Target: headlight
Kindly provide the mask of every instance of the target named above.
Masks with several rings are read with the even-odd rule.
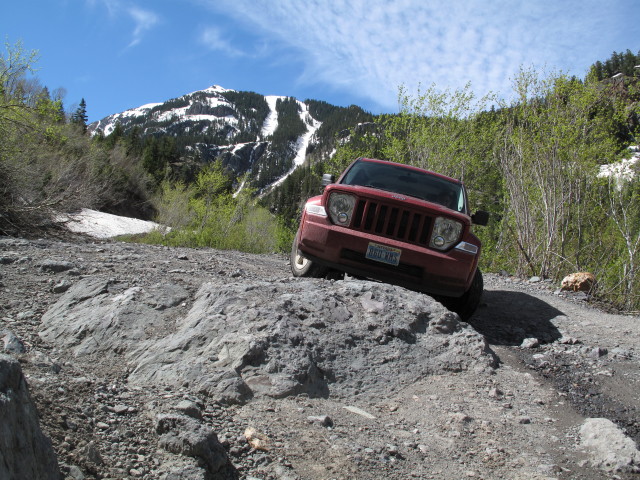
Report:
[[[441,217],[437,217],[435,221],[430,242],[430,247],[440,250],[446,250],[449,248],[459,240],[463,227],[462,223],[449,218]]]
[[[310,214],[327,217],[327,215],[325,210],[323,206],[320,205],[310,204],[309,203],[305,205],[305,211]]]
[[[347,226],[350,224],[356,201],[356,197],[352,195],[343,193],[334,192],[330,194],[328,202],[329,214],[331,219],[335,224]]]

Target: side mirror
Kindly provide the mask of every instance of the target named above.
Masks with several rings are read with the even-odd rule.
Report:
[[[335,182],[335,176],[330,174],[323,174],[322,181],[322,186],[324,187]]]
[[[477,225],[486,226],[488,222],[489,218],[489,214],[488,212],[479,210],[472,215],[471,214],[472,223]]]

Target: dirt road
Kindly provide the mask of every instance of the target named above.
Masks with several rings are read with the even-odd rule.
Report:
[[[216,434],[232,466],[229,478],[264,479],[404,479],[408,478],[563,479],[640,478],[635,460],[611,443],[584,444],[590,427],[587,418],[607,418],[636,443],[640,441],[640,318],[636,316],[606,314],[581,300],[555,294],[552,285],[486,274],[484,302],[468,326],[452,324],[451,332],[430,344],[433,335],[413,322],[394,330],[419,296],[412,292],[393,300],[379,283],[315,280],[303,285],[291,280],[286,258],[279,255],[256,256],[237,252],[178,249],[76,239],[72,241],[0,239],[0,328],[6,351],[20,360],[39,413],[43,430],[52,440],[65,478],[215,479],[197,456],[164,448],[157,417],[172,410],[194,415]],[[353,321],[334,312],[364,308],[362,323],[378,309],[389,314],[389,336],[363,323],[364,334],[353,335],[353,347],[337,349],[334,371],[321,373],[329,388],[322,394],[303,393],[254,396],[250,401],[224,405],[186,381],[183,385],[140,385],[129,362],[118,361],[118,351],[91,357],[80,355],[65,344],[43,340],[43,316],[82,280],[103,279],[119,289],[103,300],[111,303],[135,292],[154,292],[158,282],[170,284],[179,303],[154,304],[169,335],[175,333],[173,325],[190,319],[205,283],[239,292],[246,283],[246,308],[234,304],[219,312],[259,312],[263,318],[274,318],[271,328],[280,321],[268,295],[287,297],[325,292],[325,301],[338,288],[344,298],[329,309],[331,319],[319,322],[308,309],[289,302],[286,314],[317,331],[326,331],[324,323]],[[258,368],[276,368],[258,358],[241,367],[244,378],[259,382]],[[438,367],[422,368],[419,356],[426,348],[437,349]],[[448,354],[462,351],[466,360],[458,366]],[[440,309],[425,299],[425,309],[440,316]],[[7,338],[15,338],[24,348],[12,351]],[[368,344],[375,334],[383,355]],[[358,290],[361,299],[354,304],[347,293]],[[120,329],[121,353],[128,348]],[[256,444],[249,427],[264,443]],[[278,344],[270,344],[272,357]]]

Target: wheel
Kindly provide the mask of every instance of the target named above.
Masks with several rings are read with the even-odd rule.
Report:
[[[290,257],[290,262],[292,274],[296,277],[304,277],[319,278],[323,277],[328,273],[329,269],[326,267],[319,265],[305,257],[300,253],[297,247],[298,243],[299,234],[297,234],[293,242]]]
[[[480,303],[483,291],[483,280],[482,273],[478,267],[471,284],[468,290],[459,298],[449,298],[443,299],[443,303],[445,306],[459,315],[463,321],[467,321],[473,314],[478,307]]]

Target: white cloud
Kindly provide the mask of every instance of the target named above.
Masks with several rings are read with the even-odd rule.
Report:
[[[132,38],[127,48],[133,47],[141,42],[145,33],[150,30],[160,22],[160,17],[154,12],[140,8],[134,5],[130,5],[120,0],[86,0],[87,5],[93,7],[97,4],[104,6],[112,19],[117,19],[125,15],[131,18],[134,23],[134,29],[132,33]]]
[[[129,47],[135,46],[141,41],[144,34],[159,22],[159,17],[154,13],[150,11],[141,9],[135,6],[127,8],[128,15],[134,20],[135,24],[132,41],[130,42]]]
[[[200,36],[200,41],[209,49],[219,51],[233,57],[244,56],[243,52],[235,47],[226,39],[218,28],[212,26],[205,29]]]
[[[546,64],[564,70],[581,64],[584,70],[594,61],[603,57],[585,58],[590,38],[596,39],[596,32],[618,27],[613,20],[621,0],[610,2],[591,0],[516,2],[509,0],[394,0],[351,0],[347,2],[328,2],[324,0],[207,0],[209,5],[220,12],[231,15],[255,32],[297,51],[306,67],[300,80],[307,83],[320,82],[374,99],[385,108],[396,108],[397,86],[435,85],[444,88],[462,88],[468,81],[479,95],[492,91],[504,97],[511,92],[511,80],[522,65],[542,66]],[[586,72],[581,70],[573,73],[582,77]],[[214,36],[213,46],[221,39]],[[226,48],[223,42],[217,49]]]

